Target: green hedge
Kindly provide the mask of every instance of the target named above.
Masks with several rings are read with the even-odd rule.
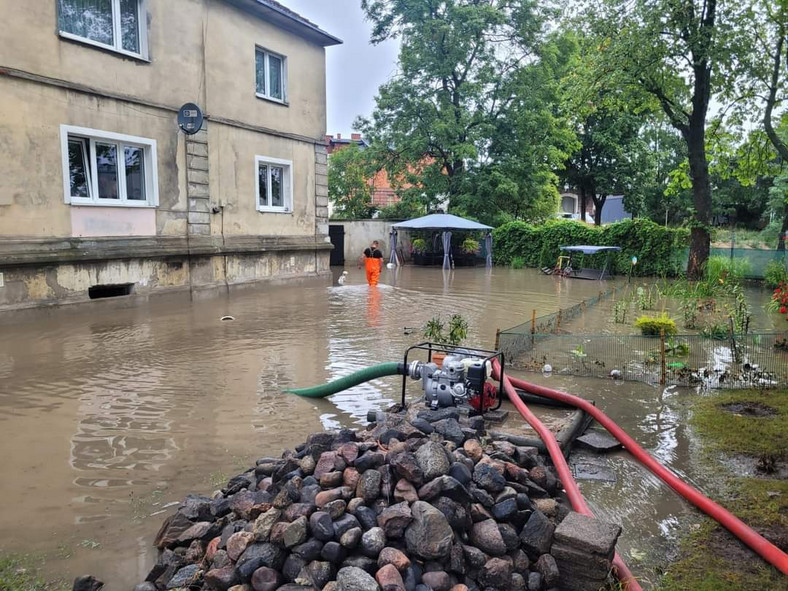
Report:
[[[580,245],[620,246],[623,250],[611,258],[616,273],[629,274],[632,256],[638,256],[638,263],[635,269],[635,275],[675,276],[683,273],[682,262],[683,252],[689,244],[689,230],[682,228],[667,228],[645,219],[634,219],[613,223],[601,228],[574,221],[552,220],[542,225],[535,226],[522,222],[511,222],[495,229],[493,235],[495,246],[493,250],[496,264],[509,265],[515,257],[521,257],[528,267],[554,266],[559,254],[559,246]],[[601,266],[604,262],[605,254],[575,258],[577,266]]]

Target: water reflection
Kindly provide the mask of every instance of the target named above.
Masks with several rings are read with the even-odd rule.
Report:
[[[427,269],[407,268],[385,269],[378,289],[370,290],[361,274],[351,270],[347,284],[268,287],[195,303],[155,301],[129,309],[63,309],[42,313],[40,319],[19,324],[2,317],[0,348],[0,449],[9,478],[0,480],[0,495],[14,510],[0,513],[0,542],[14,540],[14,551],[50,551],[65,539],[97,539],[103,550],[81,553],[65,563],[50,561],[52,572],[61,578],[91,571],[108,583],[108,591],[127,588],[150,566],[149,542],[160,524],[162,508],[191,491],[211,492],[210,475],[239,469],[261,455],[272,455],[298,443],[315,430],[362,424],[369,410],[381,410],[399,399],[400,380],[388,377],[320,401],[283,395],[282,388],[316,385],[376,363],[400,360],[405,348],[421,340],[420,327],[433,315],[461,313],[470,321],[468,343],[491,348],[497,330],[527,321],[535,309],[538,316],[598,294],[597,282],[564,282],[530,270],[489,269]],[[635,390],[610,383],[566,381],[554,376],[550,385],[587,392],[601,404],[615,407],[620,420],[653,449],[663,448],[674,466],[686,463],[685,434],[673,409],[672,398],[656,406],[654,389]],[[630,531],[661,486],[622,456],[610,460],[622,480],[634,481],[632,498],[617,485],[585,483],[582,488],[604,508],[613,506]],[[660,520],[670,515],[666,502],[654,510]],[[636,501],[624,503],[605,486]],[[660,535],[654,521],[647,535]],[[236,317],[234,322],[219,321],[224,314]]]
[[[381,299],[382,297],[381,291],[377,286],[370,286],[368,290],[367,301],[367,327],[375,328],[380,325]]]

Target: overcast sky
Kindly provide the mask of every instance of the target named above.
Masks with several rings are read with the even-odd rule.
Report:
[[[396,69],[398,43],[390,41],[373,47],[369,42],[371,23],[365,22],[360,0],[280,0],[281,3],[310,20],[324,30],[344,41],[342,45],[327,47],[327,100],[328,104],[327,133],[334,135],[338,133],[350,134],[355,116],[371,114],[378,87],[392,76]]]

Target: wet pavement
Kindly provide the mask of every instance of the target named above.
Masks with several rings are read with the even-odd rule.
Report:
[[[0,453],[4,460],[4,476],[0,484],[0,551],[39,555],[46,575],[68,579],[90,572],[106,582],[108,591],[127,589],[145,576],[156,556],[151,541],[171,504],[192,491],[208,494],[262,455],[277,455],[319,429],[363,424],[368,410],[383,409],[399,397],[400,381],[390,377],[322,401],[281,394],[283,388],[318,384],[375,363],[400,359],[405,348],[421,339],[419,327],[433,315],[463,313],[470,323],[469,344],[492,348],[496,328],[505,328],[572,304],[600,293],[600,283],[549,278],[534,270],[460,269],[452,272],[408,267],[384,273],[378,290],[362,285],[363,272],[352,268],[346,285],[309,284],[289,287],[263,287],[201,301],[155,300],[132,307],[105,305],[48,310],[20,321],[13,315],[0,316]],[[599,515],[624,525],[621,547],[636,574],[650,580],[654,566],[664,561],[691,510],[668,489],[618,451],[604,460],[583,456],[616,474],[617,482],[583,481],[580,486]],[[553,376],[548,384],[593,399],[663,462],[706,489],[686,422],[688,391],[663,392],[649,385]],[[524,378],[543,382],[543,377],[525,373]],[[219,320],[231,314],[235,321]]]

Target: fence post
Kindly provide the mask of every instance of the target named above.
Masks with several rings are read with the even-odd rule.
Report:
[[[531,344],[533,345],[535,341],[535,337],[534,337],[536,329],[535,330],[536,314],[536,309],[532,309],[531,330]]]
[[[501,330],[499,328],[497,329],[496,330],[494,348],[495,351],[499,351]]]
[[[666,383],[666,349],[665,334],[664,329],[660,329],[660,358],[661,366],[660,385],[664,386]]]
[[[561,325],[562,315],[562,311],[560,308],[557,314],[557,328],[560,329]]]

